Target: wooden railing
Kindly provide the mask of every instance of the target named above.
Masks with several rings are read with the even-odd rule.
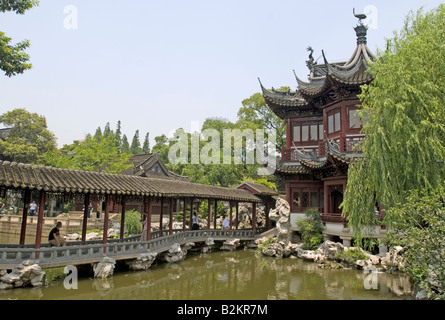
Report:
[[[340,152],[345,153],[361,152],[361,150],[355,149],[356,145],[363,140],[364,140],[365,136],[363,135],[349,135],[343,136],[344,135],[331,139],[338,144]],[[297,147],[300,151],[313,152],[315,156],[320,157],[326,156],[327,150],[326,141],[321,141],[318,143],[318,147]],[[283,148],[281,162],[297,162],[300,160],[294,148],[289,149]]]

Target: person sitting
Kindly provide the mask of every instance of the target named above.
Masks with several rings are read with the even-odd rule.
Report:
[[[57,246],[57,247],[66,245],[66,241],[60,236],[60,229],[62,226],[62,222],[59,221],[54,228],[50,231],[49,235],[48,240],[51,246]]]

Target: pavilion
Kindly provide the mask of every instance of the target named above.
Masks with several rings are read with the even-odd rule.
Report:
[[[148,220],[147,241],[151,239],[151,231],[152,209],[154,202],[161,201],[168,203],[170,219],[169,226],[169,235],[173,233],[172,224],[173,204],[176,199],[181,199],[193,203],[193,199],[208,199],[208,226],[210,230],[210,220],[212,209],[212,202],[216,209],[218,201],[228,201],[238,207],[238,203],[252,203],[252,229],[256,232],[256,205],[262,201],[249,191],[193,183],[177,179],[165,179],[122,174],[121,175],[75,170],[63,169],[4,161],[0,161],[0,197],[6,197],[8,189],[20,192],[24,203],[20,237],[20,246],[24,247],[27,223],[28,208],[31,200],[31,193],[38,194],[38,216],[35,248],[40,249],[42,241],[42,230],[44,215],[44,207],[47,200],[51,198],[63,199],[63,201],[78,200],[84,200],[84,210],[82,232],[82,243],[86,245],[86,232],[88,212],[88,204],[92,201],[105,201],[103,236],[103,244],[107,244],[107,236],[109,215],[114,204],[118,204],[121,211],[121,224],[120,239],[124,240],[124,225],[126,206],[126,202],[138,202],[142,204],[143,210]],[[186,230],[186,210],[183,214],[183,230]],[[216,228],[216,213],[214,216],[214,228]],[[190,219],[192,214],[191,206]]]

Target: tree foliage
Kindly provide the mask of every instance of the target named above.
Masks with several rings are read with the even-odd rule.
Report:
[[[11,44],[11,38],[7,37],[5,33],[0,31],[0,70],[4,71],[6,76],[11,77],[22,73],[26,70],[31,69],[32,65],[29,61],[29,56],[25,51],[30,45],[29,40],[24,40],[15,44]],[[39,4],[39,1],[31,0],[9,0],[7,1],[0,1],[0,12],[4,13],[9,11],[18,14],[24,14],[26,11]]]
[[[24,109],[19,108],[5,113],[0,116],[0,123],[11,130],[5,140],[0,140],[0,153],[4,159],[17,162],[35,164],[42,164],[45,153],[56,150],[56,139],[53,133],[48,129],[45,117],[35,113],[31,113]]]
[[[50,166],[68,169],[74,169],[108,173],[119,174],[132,166],[127,163],[132,154],[122,152],[118,142],[118,138],[114,132],[107,125],[103,131],[103,134],[100,127],[97,129],[95,135],[88,134],[83,141],[76,141],[70,145],[66,145],[59,150],[54,150],[45,155],[46,164]]]
[[[386,239],[390,245],[401,245],[404,249],[404,256],[406,263],[405,269],[418,287],[426,291],[430,298],[434,298],[445,299],[445,189],[442,187],[431,192],[427,192],[420,190],[415,190],[408,193],[404,202],[388,211],[392,218],[388,226],[389,230],[387,234]]]
[[[343,203],[343,213],[349,212],[349,222],[359,237],[364,226],[371,226],[377,222],[374,216],[374,207],[377,200],[387,209],[396,206],[404,201],[408,191],[418,189],[431,190],[443,184],[445,176],[444,164],[445,148],[445,96],[444,91],[445,71],[445,5],[442,4],[434,10],[425,13],[421,10],[408,16],[404,28],[389,41],[387,50],[379,54],[380,58],[369,66],[375,80],[369,85],[363,87],[363,92],[360,97],[363,102],[359,115],[365,122],[363,131],[367,135],[360,147],[363,152],[364,157],[353,162],[349,170],[348,184]],[[386,214],[386,222],[393,216]]]

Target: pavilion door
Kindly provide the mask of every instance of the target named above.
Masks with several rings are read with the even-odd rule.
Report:
[[[337,190],[334,190],[331,194],[331,213],[337,214],[341,214],[342,212],[343,211],[339,208],[343,201],[343,193]]]

